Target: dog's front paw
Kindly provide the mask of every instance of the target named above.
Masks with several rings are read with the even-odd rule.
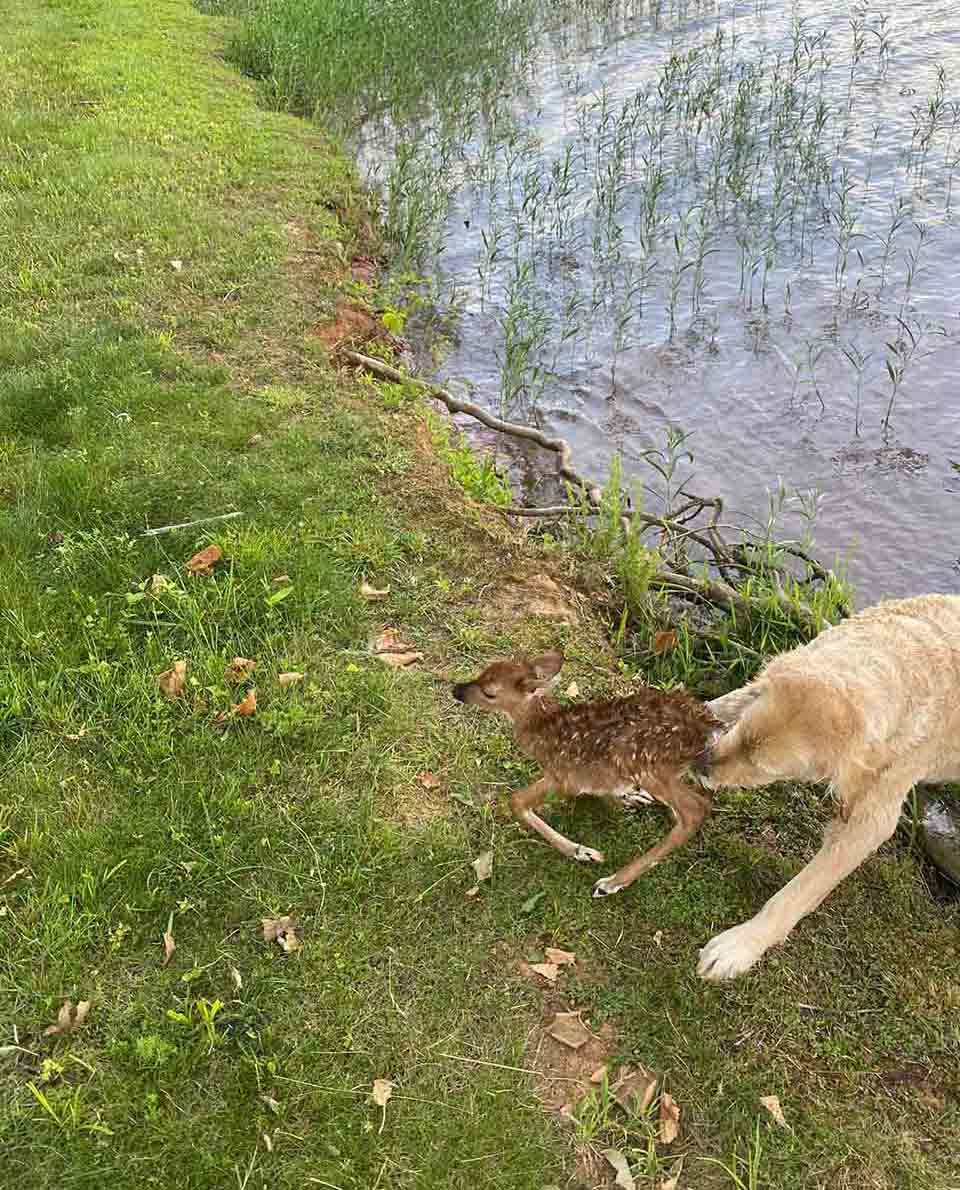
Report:
[[[596,882],[591,893],[593,898],[599,898],[609,896],[620,892],[624,887],[622,884],[616,883],[614,877],[610,876],[601,879]]]
[[[583,863],[602,863],[604,859],[603,853],[588,847],[582,845],[578,845],[572,857],[575,861]]]
[[[753,924],[748,922],[727,930],[711,939],[701,951],[697,971],[702,979],[716,982],[735,978],[752,968],[768,948],[768,944],[760,935]]]

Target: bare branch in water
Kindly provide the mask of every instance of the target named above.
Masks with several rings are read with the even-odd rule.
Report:
[[[754,612],[773,600],[786,616],[814,632],[821,626],[808,607],[784,594],[779,580],[797,581],[789,566],[758,554],[769,549],[796,557],[809,569],[807,577],[825,583],[834,576],[798,545],[752,539],[744,530],[737,530],[741,540],[730,543],[722,534],[723,499],[694,494],[681,486],[675,494],[679,504],[660,517],[626,507],[619,513],[624,526],[636,525],[660,531],[659,547],[668,563],[650,578],[651,585],[684,593],[735,612]],[[557,474],[581,494],[583,502],[534,508],[489,506],[503,516],[528,519],[597,514],[602,508],[603,494],[601,485],[573,469],[571,444],[559,437],[551,438],[538,429],[499,418],[473,402],[452,396],[447,391],[411,376],[377,358],[341,348],[339,357],[387,381],[412,385],[453,412],[466,414],[489,428],[517,439],[530,441],[557,456]],[[730,584],[731,572],[757,573],[761,570],[776,579],[777,591],[756,597],[746,595]],[[722,578],[712,579],[692,574],[685,547],[691,542],[701,547]],[[706,523],[692,524],[709,511]]]

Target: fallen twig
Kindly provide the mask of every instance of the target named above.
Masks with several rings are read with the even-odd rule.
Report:
[[[391,382],[412,384],[443,404],[453,413],[465,413],[490,428],[517,438],[528,440],[557,455],[557,471],[561,477],[584,492],[592,506],[600,507],[602,494],[600,486],[577,473],[571,465],[572,450],[569,444],[563,438],[550,438],[534,427],[506,421],[493,415],[475,403],[457,398],[439,388],[404,373],[378,359],[347,349],[340,349],[341,357]]]
[[[651,585],[664,588],[673,588],[696,595],[708,602],[728,607],[731,611],[748,613],[756,610],[765,600],[746,597],[726,582],[695,577],[660,569],[649,579]],[[821,626],[808,608],[789,599],[781,593],[771,592],[768,597],[774,601],[788,617],[798,621],[813,632],[818,632]]]
[[[596,510],[571,504],[560,505],[537,508],[530,508],[513,506],[507,507],[492,504],[486,506],[491,510],[506,516],[514,516],[522,518],[545,518],[553,516],[591,514]]]
[[[182,529],[186,529],[205,524],[235,519],[244,516],[243,511],[234,511],[228,513],[209,516],[201,518],[188,522],[173,524],[141,531],[139,537],[154,537]]]

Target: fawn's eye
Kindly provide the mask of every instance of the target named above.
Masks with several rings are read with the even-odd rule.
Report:
[[[481,692],[485,698],[491,701],[495,699],[496,694],[487,689],[481,688]]]

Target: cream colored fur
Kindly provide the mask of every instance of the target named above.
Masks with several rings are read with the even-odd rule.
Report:
[[[838,817],[827,827],[821,850],[801,872],[765,904],[753,918],[714,937],[701,952],[698,973],[707,980],[730,979],[750,969],[771,946],[783,942],[801,918],[816,908],[830,892],[894,833],[907,792],[919,781],[960,780],[960,595],[931,595],[881,603],[821,633],[809,644],[773,658],[750,685],[708,704],[719,720],[732,725],[716,740],[705,771],[705,783],[712,787],[752,787],[787,779],[830,783],[838,804]]]

